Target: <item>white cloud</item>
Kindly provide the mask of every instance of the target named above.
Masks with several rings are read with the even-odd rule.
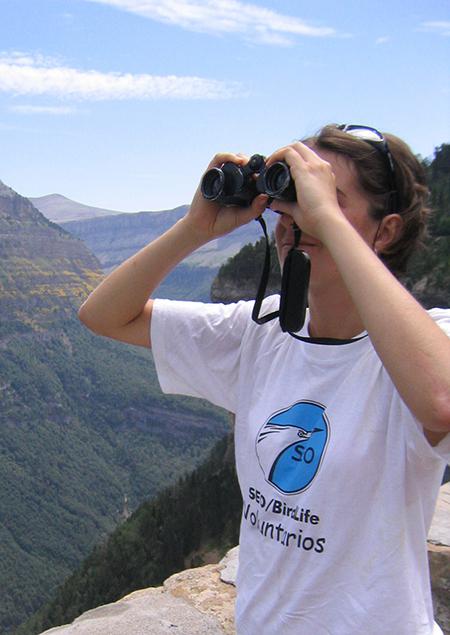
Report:
[[[382,37],[378,37],[375,42],[377,45],[381,45],[386,43],[391,40],[390,39],[388,36],[380,36]]]
[[[438,34],[446,37],[450,37],[450,21],[428,21],[421,24],[421,30],[425,31],[434,32]]]
[[[259,42],[286,46],[294,44],[296,36],[324,37],[335,36],[336,32],[334,28],[309,25],[297,17],[281,14],[275,11],[237,0],[85,0],[85,1],[108,5],[157,21],[178,26],[189,30],[214,34],[233,33],[253,42]]]
[[[61,61],[39,55],[34,56],[20,52],[0,53],[0,91],[11,93],[15,95],[48,95],[60,98],[67,98],[84,101],[170,99],[226,99],[242,94],[241,87],[237,84],[191,76],[182,77],[173,75],[163,76],[111,72],[107,73],[94,70],[81,70],[62,65]]]
[[[76,108],[64,106],[45,106],[23,105],[16,105],[9,108],[10,111],[20,114],[31,115],[35,114],[62,115],[67,115],[74,114],[79,112]]]

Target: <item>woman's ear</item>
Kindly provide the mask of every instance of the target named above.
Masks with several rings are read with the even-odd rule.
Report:
[[[382,219],[377,231],[374,242],[374,250],[377,254],[381,254],[389,249],[389,247],[399,239],[403,228],[403,218],[398,214],[389,214]]]

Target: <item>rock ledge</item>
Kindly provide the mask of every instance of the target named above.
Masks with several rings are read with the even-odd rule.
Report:
[[[177,635],[233,635],[235,631],[234,621],[235,579],[238,555],[238,547],[234,547],[218,564],[183,571],[168,578],[162,587],[145,589],[134,592],[116,602],[85,612],[71,624],[58,627],[45,631],[45,635],[122,635],[126,634],[141,635],[167,635],[171,633]]]

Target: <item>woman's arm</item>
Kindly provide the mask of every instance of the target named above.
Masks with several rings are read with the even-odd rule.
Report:
[[[79,311],[79,318],[88,328],[98,334],[132,344],[150,347],[150,325],[153,301],[149,299],[150,295],[167,274],[185,257],[202,244],[202,243],[183,218],[182,219],[161,236],[124,262],[103,280],[101,284],[92,292]]]
[[[374,346],[401,397],[426,430],[443,434],[438,436],[430,434],[429,441],[436,441],[450,431],[450,338],[439,328],[428,314],[388,270],[348,222],[340,219],[330,225],[324,233],[324,238]]]
[[[147,347],[151,346],[150,337],[150,326],[153,302],[149,298],[152,292],[175,266],[196,249],[210,241],[233,230],[262,214],[268,197],[258,196],[249,208],[226,207],[204,200],[199,190],[197,190],[187,215],[162,235],[119,266],[92,292],[79,311],[79,319],[95,333],[128,343]],[[243,164],[247,159],[239,155],[229,154],[218,154],[208,167],[218,166],[227,161]]]

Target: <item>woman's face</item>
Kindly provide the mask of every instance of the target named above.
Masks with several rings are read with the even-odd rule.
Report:
[[[342,212],[351,224],[369,245],[373,245],[379,222],[369,217],[369,201],[358,182],[356,172],[351,161],[344,156],[330,151],[322,150],[315,152],[330,164],[335,175],[337,200]],[[336,281],[339,274],[327,248],[315,237],[302,233],[299,248],[308,254],[311,260],[311,290],[317,285],[328,285]],[[282,268],[285,259],[294,242],[294,235],[291,216],[285,214],[281,214],[276,226],[275,235],[278,257]],[[271,206],[276,209],[275,202]]]

